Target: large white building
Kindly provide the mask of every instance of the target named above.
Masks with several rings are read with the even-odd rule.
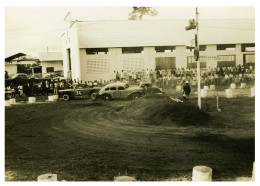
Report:
[[[63,52],[63,59],[64,77],[86,81],[93,80],[107,80],[112,79],[112,75],[114,71],[129,70],[141,71],[146,69],[187,68],[195,68],[196,64],[193,59],[193,49],[189,47],[194,39],[195,30],[185,31],[185,28],[188,24],[188,20],[146,20],[138,21],[134,20],[114,21],[71,21],[69,13],[65,19],[67,26],[66,31],[62,34]],[[218,66],[228,66],[255,62],[255,19],[235,19],[215,20],[208,19],[199,21],[199,32],[200,58],[202,68],[214,68]]]

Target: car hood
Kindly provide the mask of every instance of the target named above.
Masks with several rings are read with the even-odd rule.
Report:
[[[144,90],[140,87],[131,87],[127,88],[127,90],[132,90],[130,91],[134,90],[133,91],[135,90],[136,91],[140,91]]]
[[[58,90],[58,92],[62,92],[71,91],[74,89],[61,89],[63,90]]]

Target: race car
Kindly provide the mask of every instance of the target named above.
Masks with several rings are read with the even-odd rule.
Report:
[[[95,87],[91,88],[84,84],[80,84],[78,85],[74,85],[71,89],[67,89],[59,90],[58,91],[59,98],[64,99],[62,100],[67,101],[71,99],[77,99],[90,98],[94,100],[95,100],[101,88],[99,87]]]
[[[145,93],[148,94],[162,94],[166,93],[162,90],[163,89],[156,86],[153,86],[151,82],[140,82],[139,85],[140,87],[145,89]]]
[[[143,88],[139,87],[128,87],[130,86],[126,83],[118,82],[116,83],[112,83],[105,86],[101,89],[98,96],[102,99],[106,100],[117,99],[136,99],[140,97],[145,94],[145,90]]]

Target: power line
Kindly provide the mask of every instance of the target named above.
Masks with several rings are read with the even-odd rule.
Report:
[[[30,37],[34,37],[38,35],[42,35],[53,32],[64,31],[64,29],[59,29],[55,30],[52,30],[39,33],[31,34],[27,36],[21,36],[24,38],[19,37],[19,36],[7,38],[10,39],[21,39]]]
[[[59,23],[58,25],[61,24],[65,25],[63,24],[65,23],[58,21],[60,22],[55,22],[48,24],[33,26],[32,26],[21,28],[13,29],[9,30],[5,30],[5,32],[12,32],[16,31],[27,30],[37,28],[39,28],[52,25]]]

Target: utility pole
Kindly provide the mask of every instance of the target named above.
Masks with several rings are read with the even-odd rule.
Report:
[[[198,106],[200,110],[201,108],[201,95],[200,78],[200,69],[199,52],[199,33],[198,35],[199,31],[198,16],[198,9],[196,6],[196,22],[194,19],[190,19],[189,22],[189,26],[187,26],[185,27],[186,31],[194,29],[196,29],[195,40],[194,57],[194,58],[197,63],[197,84],[198,102]]]
[[[195,45],[195,49],[197,46],[198,54],[196,58],[197,64],[197,87],[198,91],[197,89],[198,95],[198,106],[200,110],[201,108],[201,88],[200,77],[201,79],[200,74],[200,67],[199,52],[199,31],[198,16],[199,12],[198,14],[198,9],[196,6],[196,30]]]

